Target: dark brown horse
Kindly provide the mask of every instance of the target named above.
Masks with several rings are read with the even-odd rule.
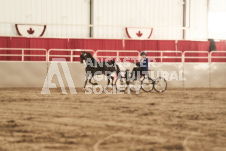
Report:
[[[86,88],[86,85],[89,78],[89,83],[91,83],[93,85],[97,85],[97,83],[92,83],[92,81],[91,81],[94,75],[99,75],[103,74],[107,76],[108,82],[106,87],[104,88],[107,89],[109,84],[110,84],[110,79],[112,79],[112,87],[113,85],[114,77],[110,75],[114,72],[116,72],[117,76],[120,74],[120,70],[118,66],[113,59],[111,61],[107,62],[108,61],[101,62],[97,62],[95,58],[88,52],[85,52],[84,50],[80,56],[81,62],[82,63],[84,63],[85,60],[86,66],[86,77],[85,81],[84,88]]]

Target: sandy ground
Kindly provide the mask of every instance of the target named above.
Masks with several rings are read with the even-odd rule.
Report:
[[[77,95],[68,94],[64,95],[60,92],[60,89],[51,89],[51,95],[41,95],[41,89],[21,89],[0,89],[0,151],[19,151],[34,150],[38,151],[42,150],[46,151],[57,150],[90,151],[122,151],[126,150],[133,151],[171,151],[176,150],[193,151],[226,151],[226,89],[176,89],[168,90],[163,93],[146,93],[142,92],[138,95],[134,93],[130,94],[118,95],[96,94],[85,95],[83,91],[79,89]]]

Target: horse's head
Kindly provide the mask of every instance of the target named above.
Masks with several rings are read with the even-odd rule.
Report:
[[[86,62],[87,58],[92,58],[92,55],[88,52],[83,51],[80,56],[80,62],[83,63],[84,59]]]

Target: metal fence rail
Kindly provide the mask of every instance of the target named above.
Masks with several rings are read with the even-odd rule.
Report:
[[[0,48],[0,57],[21,57],[20,61],[25,61],[25,58],[26,57],[40,57],[44,58],[44,61],[48,61],[48,54],[46,49],[34,48]],[[6,58],[8,59],[5,60],[1,58],[1,61],[15,61],[11,59]],[[32,54],[26,53],[29,51],[33,51]],[[34,50],[35,52],[36,53],[42,53],[44,54],[34,54]],[[26,61],[30,61],[28,60],[26,60]],[[17,61],[19,61],[18,59]]]
[[[84,51],[91,52],[93,56],[94,54],[95,56],[95,51],[90,49],[49,49],[48,54],[48,61],[52,61],[52,58],[69,58],[70,62],[71,62],[75,61],[72,59],[76,58],[80,58],[80,55],[77,55],[73,53],[76,52],[80,52]],[[56,53],[63,52],[67,52],[70,53],[66,55],[64,54],[50,54],[52,53],[56,52],[54,53],[58,52]]]
[[[138,60],[139,58],[139,56],[140,52],[136,50],[97,50],[95,54],[95,58],[105,58],[116,59],[116,61],[121,61],[122,58],[126,60],[126,58],[128,62],[129,61],[128,59]],[[129,56],[127,56],[123,55],[123,53],[127,53],[125,54]],[[108,53],[107,55],[103,55],[104,53]],[[115,55],[112,55],[113,54]]]
[[[193,60],[197,59],[195,60],[200,59],[206,59],[206,61],[199,61],[202,62],[209,62],[209,52],[207,51],[184,51],[183,54],[183,61],[181,62],[198,62]],[[207,56],[200,56],[198,55],[203,55],[203,54]],[[185,56],[188,54],[189,54],[189,56]],[[189,61],[185,60],[188,59],[189,59]],[[196,55],[191,55],[194,54]]]
[[[27,48],[0,48],[0,61],[15,61],[12,57],[16,57],[17,59],[16,61],[33,61],[32,57],[33,58],[37,57],[42,58],[41,61],[52,61],[54,57],[55,58],[64,58],[69,62],[79,62],[80,60],[80,54],[83,50],[84,51],[90,52],[93,56],[93,57],[97,59],[102,58],[108,59],[106,58],[116,59],[116,61],[122,61],[122,59],[129,61],[129,59],[133,60],[139,60],[140,58],[140,52],[136,50],[99,50],[95,51],[90,49],[50,49],[47,51],[46,49],[32,48],[33,49]],[[182,62],[180,63],[187,62],[226,62],[226,51],[214,51],[209,53],[208,51],[176,51],[168,50],[164,51],[150,50],[143,50],[147,52],[147,58],[155,63],[154,59],[158,59],[161,60],[156,62]]]
[[[163,62],[163,59],[171,59],[171,60],[180,59],[182,62],[183,58],[182,60],[182,53],[183,55],[182,51],[176,51],[168,50],[164,51],[150,50],[143,50],[148,53],[146,54],[148,55],[147,58],[152,59],[160,59],[160,62]],[[153,53],[160,54],[158,55],[150,55],[150,56],[147,54],[151,53],[149,54]],[[171,61],[168,60],[168,61],[165,62],[175,62],[175,61]],[[174,55],[169,55],[169,54],[173,54]],[[177,62],[179,61],[176,61],[176,63]]]
[[[226,51],[212,51],[211,53],[210,51],[209,58],[209,62],[221,62],[226,62]],[[213,60],[213,59],[217,59],[217,61],[214,60],[214,61]],[[224,55],[219,55],[219,54],[223,54]],[[223,61],[221,60],[224,59]]]

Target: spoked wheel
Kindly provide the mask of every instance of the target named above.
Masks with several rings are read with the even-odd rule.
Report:
[[[125,91],[127,87],[127,83],[125,78],[120,78],[122,79],[118,78],[115,83],[116,89],[118,91]]]
[[[154,86],[153,82],[154,81],[149,78],[144,78],[141,82],[141,87],[143,91],[148,92],[152,91]]]
[[[136,79],[132,81],[131,80],[129,86],[131,91],[134,92],[139,91],[141,87],[141,80],[140,79]]]
[[[167,82],[164,78],[160,77],[154,80],[154,89],[158,92],[164,92],[167,88]]]

